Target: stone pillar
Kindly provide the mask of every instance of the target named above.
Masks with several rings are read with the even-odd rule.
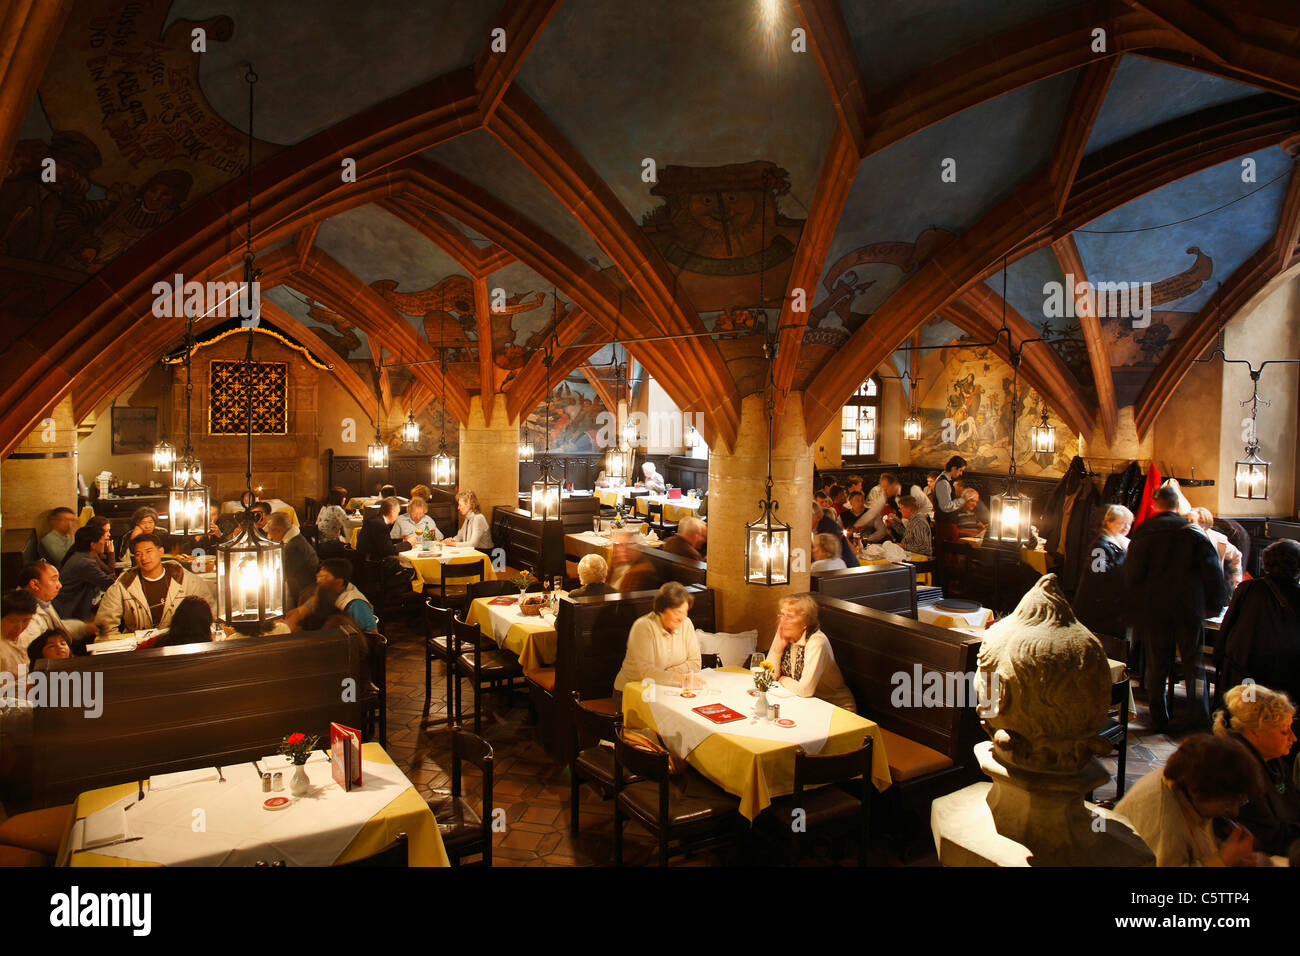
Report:
[[[62,506],[76,509],[77,499],[76,429],[71,398],[66,398],[57,405],[0,466],[0,522],[5,530],[31,527],[41,535],[48,531],[47,514],[52,508]]]
[[[773,499],[781,504],[776,517],[791,526],[792,570],[790,586],[767,588],[744,583],[746,523],[757,519],[767,471],[767,425],[764,394],[754,394],[743,399],[740,427],[734,450],[729,452],[720,446],[711,448],[709,462],[708,562],[707,584],[717,592],[719,629],[730,633],[757,628],[760,650],[769,647],[774,632],[776,605],[781,597],[809,590],[813,449],[803,436],[802,392],[790,393],[783,414],[774,422],[772,459]]]
[[[504,395],[498,394],[492,397],[492,425],[486,424],[481,397],[471,396],[468,421],[460,425],[459,436],[458,487],[463,490],[471,490],[476,493],[482,512],[491,523],[493,508],[499,505],[518,507],[519,477],[518,450],[519,424],[508,420]]]

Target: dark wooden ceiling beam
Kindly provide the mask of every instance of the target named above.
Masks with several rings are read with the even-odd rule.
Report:
[[[1110,356],[1102,330],[1093,295],[1089,291],[1088,276],[1072,235],[1053,243],[1053,251],[1069,287],[1065,291],[1075,305],[1075,311],[1087,349],[1098,400],[1099,417],[1108,445],[1114,442],[1118,427],[1118,405]]]
[[[859,158],[866,152],[870,115],[865,82],[857,55],[837,0],[794,0],[797,14],[811,42],[811,49],[822,71],[829,93],[839,115],[841,125]]]

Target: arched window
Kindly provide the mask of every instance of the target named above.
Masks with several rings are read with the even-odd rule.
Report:
[[[852,458],[862,462],[878,462],[881,402],[881,387],[878,379],[873,375],[864,381],[841,409],[841,458]]]

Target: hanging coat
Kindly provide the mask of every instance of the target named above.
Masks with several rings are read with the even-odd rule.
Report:
[[[1152,497],[1155,491],[1160,485],[1162,481],[1162,477],[1157,465],[1153,463],[1148,470],[1138,509],[1135,512],[1134,527],[1139,525],[1155,513],[1152,504]]]

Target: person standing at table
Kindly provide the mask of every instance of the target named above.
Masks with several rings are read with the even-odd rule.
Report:
[[[1172,672],[1175,649],[1181,658],[1191,726],[1206,729],[1210,727],[1210,705],[1202,654],[1204,618],[1218,614],[1229,600],[1219,555],[1208,538],[1177,513],[1178,491],[1163,485],[1152,496],[1153,515],[1134,529],[1124,566],[1124,578],[1136,641],[1145,648],[1144,686],[1148,693],[1153,728],[1162,733],[1168,729],[1170,716],[1166,685]]]
[[[488,553],[493,549],[491,530],[485,517],[481,512],[476,493],[472,490],[462,490],[456,494],[457,507],[462,519],[460,527],[453,539],[456,543]]]
[[[133,541],[133,557],[137,567],[120,576],[104,594],[95,618],[100,640],[111,640],[132,632],[154,628],[168,627],[176,608],[184,598],[194,596],[201,598],[213,607],[213,599],[204,580],[175,561],[164,562],[163,542],[156,534],[142,534]]]
[[[421,497],[412,497],[409,502],[406,513],[399,515],[391,527],[391,536],[396,540],[405,540],[410,547],[415,547],[425,531],[432,531],[435,540],[443,541],[443,535],[430,515],[427,514],[427,500]]]
[[[934,486],[935,506],[934,518],[938,535],[941,540],[956,540],[957,532],[956,526],[957,514],[961,506],[961,501],[953,483],[963,475],[967,467],[967,462],[962,456],[954,455],[948,460],[942,473],[936,478]]]
[[[802,697],[815,697],[856,714],[856,701],[846,685],[835,661],[829,639],[818,628],[818,610],[815,601],[807,594],[783,597],[778,604],[777,627],[766,660],[774,666],[780,686]]]
[[[613,690],[616,702],[621,704],[623,688],[630,682],[651,679],[657,684],[680,686],[682,677],[692,670],[699,670],[702,664],[700,649],[693,624],[688,616],[694,597],[678,582],[668,582],[661,586],[655,597],[652,611],[634,622],[629,634],[625,659],[614,681]]]

